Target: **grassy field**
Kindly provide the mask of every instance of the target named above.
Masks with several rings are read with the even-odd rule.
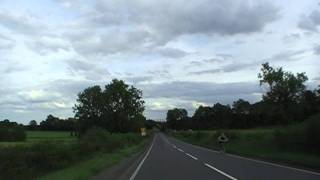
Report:
[[[143,142],[135,145],[130,146],[123,148],[118,151],[110,153],[100,153],[85,161],[79,163],[71,167],[48,174],[45,176],[38,178],[38,180],[57,180],[55,179],[64,180],[84,180],[94,176],[98,174],[103,170],[115,164],[123,159],[127,157],[129,157],[138,152],[145,146],[148,141],[144,140]]]
[[[248,130],[227,130],[225,131],[230,141],[225,146],[227,152],[244,156],[271,161],[279,162],[281,163],[299,167],[305,167],[320,170],[320,158],[319,154],[311,153],[300,149],[292,148],[287,149],[283,149],[277,146],[274,142],[274,133],[275,129],[250,129]],[[217,138],[221,132],[217,131],[193,131],[195,132],[179,131],[181,132],[171,133],[174,137],[187,142],[205,147],[216,150],[220,150],[220,147]]]
[[[64,143],[64,142],[69,143],[75,141],[76,141],[77,138],[74,136],[70,136],[70,132],[56,131],[28,131],[26,132],[27,136],[26,141],[22,142],[0,142],[0,146],[7,146],[24,145],[28,145],[32,144],[36,142],[45,141],[54,141]]]
[[[0,173],[0,179],[34,179],[40,177],[46,179],[87,179],[92,176],[98,174],[98,172],[110,166],[124,158],[140,150],[148,140],[150,136],[146,137],[142,137],[136,133],[124,133],[126,134],[115,133],[111,134],[103,129],[96,128],[90,130],[79,139],[70,135],[68,132],[33,131],[27,132],[27,138],[25,142],[1,142],[0,145]]]

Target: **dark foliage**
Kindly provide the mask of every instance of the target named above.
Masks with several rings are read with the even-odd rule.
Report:
[[[266,85],[270,89],[263,96],[263,100],[257,103],[251,104],[247,101],[240,99],[234,102],[231,109],[230,106],[217,103],[211,107],[207,106],[201,106],[197,108],[194,114],[191,118],[188,117],[186,110],[178,109],[169,110],[167,114],[167,124],[169,128],[174,129],[218,129],[263,127],[268,126],[286,125],[300,122],[317,113],[320,112],[320,88],[313,91],[309,90],[305,90],[305,86],[304,84],[307,79],[304,73],[298,73],[295,75],[289,72],[285,72],[282,68],[274,68],[265,63],[262,67],[259,77],[261,85]]]
[[[43,175],[51,171],[64,168],[93,155],[98,152],[110,152],[125,146],[136,144],[141,142],[143,138],[137,134],[112,134],[100,128],[95,128],[90,130],[78,141],[73,143],[63,144],[60,142],[39,142],[39,143],[27,146],[0,147],[0,179],[35,179],[35,177]]]
[[[13,141],[23,141],[26,139],[26,135],[24,127],[21,125],[19,125],[15,122],[11,122],[8,120],[3,120],[5,121],[0,121],[0,141],[8,141],[6,142]]]
[[[110,132],[123,132],[121,133],[129,132],[138,131],[140,127],[143,127],[145,122],[145,117],[143,116],[144,106],[144,102],[142,99],[142,92],[138,89],[132,86],[127,85],[124,81],[120,80],[114,79],[110,84],[106,85],[104,91],[98,86],[89,87],[82,92],[78,94],[77,104],[74,106],[75,116],[79,123],[79,130],[82,135],[86,130],[92,127],[97,126],[106,129]]]

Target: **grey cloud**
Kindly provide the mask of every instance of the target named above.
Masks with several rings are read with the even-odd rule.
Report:
[[[291,42],[297,40],[299,40],[301,37],[299,33],[292,33],[287,35],[286,34],[283,38],[283,41],[287,43],[287,42]]]
[[[182,50],[174,48],[159,48],[155,50],[158,54],[165,57],[174,58],[180,58],[186,56],[188,53]]]
[[[314,54],[316,55],[320,55],[320,45],[318,44],[314,46]]]
[[[15,41],[12,39],[4,36],[0,34],[0,51],[3,50],[5,50],[13,48],[15,44]]]
[[[77,51],[83,55],[106,55],[124,52],[145,53],[158,47],[163,47],[169,42],[174,40],[182,35],[190,35],[197,34],[212,35],[216,34],[223,35],[231,35],[252,33],[262,31],[265,26],[278,18],[278,10],[273,4],[266,2],[253,2],[228,0],[222,1],[217,0],[183,1],[182,0],[172,1],[167,0],[161,1],[128,1],[124,0],[112,1],[105,1],[99,0],[91,11],[86,11],[78,22],[73,33],[69,34],[74,47]],[[160,54],[171,57],[183,57],[186,53],[179,50],[171,49],[164,49]],[[66,1],[70,4],[73,1]],[[79,36],[83,38],[75,38]]]
[[[129,83],[138,84],[144,82],[149,82],[153,80],[155,78],[152,76],[133,76],[129,77],[126,77],[124,78],[125,80],[131,82]]]
[[[211,58],[200,60],[198,61],[194,60],[190,62],[189,63],[189,64],[184,67],[188,68],[191,68],[205,66],[212,63],[222,63],[226,61],[228,58],[228,60],[232,58],[233,58],[233,56],[228,54],[223,54],[219,53],[215,55],[219,56],[216,58]],[[216,73],[220,71],[219,69],[213,69],[211,70],[210,70],[206,73]],[[202,74],[206,74],[205,72]],[[196,74],[198,73],[193,73]]]
[[[42,31],[46,30],[47,29],[46,26],[35,17],[33,17],[29,15],[24,15],[14,14],[6,11],[2,11],[0,14],[0,25],[12,31],[23,34],[31,34],[33,35],[38,34]]]
[[[66,50],[66,51],[70,49],[70,46],[68,42],[58,37],[55,37],[44,36],[40,37],[36,37],[32,38],[33,39],[26,43],[33,51],[42,55],[44,55],[51,52],[56,53],[60,50]]]
[[[8,74],[16,72],[19,72],[27,70],[27,68],[23,66],[18,64],[17,62],[15,65],[10,65],[10,66],[5,68],[3,72],[3,73]]]
[[[273,62],[274,61],[288,61],[299,60],[299,55],[300,55],[306,52],[308,50],[302,49],[298,50],[289,50],[282,52],[276,54],[271,57],[264,60],[263,61]]]
[[[313,80],[318,81],[320,81],[320,76],[313,78]]]
[[[318,27],[320,24],[320,11],[316,10],[313,10],[309,15],[305,16],[305,15],[301,17],[300,21],[298,23],[298,27],[305,30],[312,32],[318,32]]]
[[[233,64],[231,64],[225,65],[220,68],[214,69],[204,70],[192,72],[189,74],[194,74],[198,75],[205,74],[212,74],[221,73],[225,72],[226,73],[238,71],[243,69],[248,68],[253,66],[253,64],[237,63]]]
[[[301,50],[289,50],[275,54],[269,58],[251,62],[252,63],[236,63],[224,65],[219,68],[209,69],[208,69],[197,71],[190,72],[189,74],[198,75],[207,74],[226,73],[239,71],[245,69],[253,68],[261,65],[262,63],[269,62],[269,63],[283,61],[292,61],[299,60],[300,55],[306,52],[305,48]]]
[[[109,71],[105,68],[89,62],[82,60],[71,59],[67,61],[68,66],[70,67],[71,73],[77,73],[84,76],[86,79],[91,80],[95,80],[97,81],[109,76],[111,76],[110,75]]]
[[[176,81],[178,82],[173,82],[157,84],[149,84],[145,86],[138,86],[143,90],[145,98],[175,98],[185,100],[192,100],[201,102],[212,103],[217,102],[226,103],[230,103],[239,98],[243,98],[247,99],[251,101],[257,101],[257,97],[253,94],[257,93],[261,93],[262,91],[259,87],[259,83],[253,83],[249,82],[243,83],[230,83],[220,84],[208,82],[196,82]]]
[[[174,36],[182,34],[189,34],[200,33],[209,34],[214,33],[226,35],[231,35],[241,33],[248,33],[260,31],[268,23],[276,19],[278,10],[271,4],[267,2],[251,3],[247,2],[230,0],[224,1],[208,1],[210,0],[190,1],[186,2],[181,0],[176,1],[164,1],[148,2],[144,1],[127,3],[129,1],[117,1],[117,3],[110,3],[106,1],[98,1],[97,10],[100,16],[96,16],[96,22],[103,24],[115,22],[118,24],[121,20],[124,23],[144,23],[149,26],[154,30],[162,32],[160,34],[167,33]],[[130,5],[130,9],[126,8]]]

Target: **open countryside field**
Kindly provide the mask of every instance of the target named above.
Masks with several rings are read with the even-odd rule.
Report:
[[[78,139],[74,136],[72,136],[71,137],[70,132],[64,131],[28,131],[26,132],[27,138],[26,136],[26,141],[10,142],[0,142],[0,146],[6,146],[25,145],[29,145],[37,142],[44,141],[48,141],[52,142],[53,141],[63,143],[68,143],[76,141]]]

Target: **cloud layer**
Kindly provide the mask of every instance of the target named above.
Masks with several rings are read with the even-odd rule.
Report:
[[[267,61],[276,66],[282,66],[286,69],[295,72],[306,71],[311,83],[317,83],[319,60],[319,15],[320,10],[316,0],[310,0],[302,2],[264,0],[260,1],[224,0],[194,0],[190,1],[172,0],[153,1],[147,0],[128,1],[124,0],[46,0],[36,3],[19,1],[19,7],[11,1],[4,0],[0,9],[0,80],[2,84],[0,91],[0,119],[8,118],[25,123],[32,119],[40,120],[50,113],[63,117],[73,116],[72,107],[75,102],[77,93],[89,86],[107,84],[112,78],[119,78],[143,90],[146,103],[146,114],[148,118],[164,119],[168,108],[185,107],[192,113],[198,105],[210,105],[217,102],[229,104],[240,97],[253,102],[260,100],[263,90],[258,86],[257,75],[261,64]]]

